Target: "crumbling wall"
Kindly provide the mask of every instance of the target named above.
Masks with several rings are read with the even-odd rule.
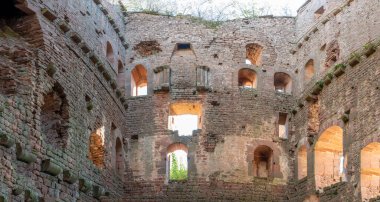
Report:
[[[275,93],[273,75],[277,72],[286,72],[292,76],[289,58],[285,57],[289,51],[289,35],[276,35],[277,32],[292,33],[294,18],[262,18],[227,22],[217,29],[209,29],[188,19],[181,19],[143,14],[131,14],[128,19],[127,37],[130,44],[137,45],[146,41],[157,41],[162,51],[146,57],[141,57],[138,49],[128,52],[129,66],[144,65],[148,71],[148,96],[129,97],[128,118],[127,122],[128,136],[138,136],[138,140],[131,140],[129,160],[135,181],[131,180],[126,183],[126,200],[144,200],[150,197],[160,200],[172,200],[177,199],[187,201],[194,199],[217,200],[221,198],[235,198],[242,193],[241,200],[284,200],[287,192],[277,193],[267,190],[284,189],[286,181],[289,177],[287,140],[280,140],[276,132],[278,112],[288,113],[291,118],[291,111],[296,99],[290,94]],[[168,130],[169,105],[182,102],[200,104],[202,108],[200,130],[194,132],[192,136],[183,137]],[[176,142],[184,143],[188,147],[189,175],[187,182],[167,182],[165,153],[168,145]],[[255,149],[261,145],[266,145],[274,151],[273,165],[274,173],[267,179],[259,179],[253,175],[253,157]],[[238,73],[241,68],[249,68],[257,73],[257,89],[239,89]],[[153,82],[156,75],[154,71],[161,66],[170,66],[170,87],[167,91],[154,89]],[[246,64],[246,44],[257,43],[263,47],[260,66]],[[196,69],[199,65],[209,68],[208,85],[201,89],[196,86],[197,81]],[[254,188],[249,193],[235,192],[230,187],[255,186],[255,184],[266,185],[266,189]],[[190,43],[187,50],[178,49],[178,43]],[[189,187],[195,190],[205,190],[205,193],[194,193]],[[129,77],[126,82],[131,82]],[[167,36],[172,37],[168,41]]]
[[[9,80],[0,84],[1,118],[0,124],[1,138],[0,154],[2,163],[1,167],[0,196],[8,201],[45,200],[95,201],[102,197],[119,198],[123,195],[122,179],[116,173],[116,168],[112,163],[116,141],[110,134],[112,124],[125,132],[125,102],[113,86],[116,73],[105,58],[105,41],[109,40],[118,48],[113,51],[120,53],[119,57],[123,60],[125,51],[122,41],[102,10],[100,5],[92,1],[52,2],[23,1],[21,7],[29,11],[19,19],[7,19],[5,25],[1,23],[0,42],[0,55],[1,78]],[[97,168],[88,157],[91,131],[100,127],[104,127],[104,168]],[[96,29],[101,29],[108,33],[104,38],[97,36]],[[118,10],[108,8],[108,11],[117,14]]]
[[[302,201],[315,192],[315,168],[316,164],[314,156],[315,145],[323,131],[332,126],[340,126],[343,130],[343,153],[344,161],[342,166],[341,181],[322,190],[318,196],[320,201],[361,201],[360,185],[360,152],[368,143],[379,141],[379,134],[375,132],[376,125],[379,115],[377,108],[378,98],[375,94],[378,84],[379,64],[378,59],[380,55],[378,51],[368,56],[365,46],[369,43],[378,44],[380,39],[379,26],[374,18],[366,15],[380,9],[380,4],[376,2],[364,2],[354,1],[335,2],[326,6],[325,15],[311,24],[309,32],[298,32],[299,38],[293,52],[296,71],[300,71],[297,78],[302,79],[303,68],[309,59],[313,59],[316,73],[313,79],[307,84],[298,86],[296,90],[299,98],[295,122],[296,131],[294,140],[290,144],[296,146],[306,139],[310,145],[308,149],[308,173],[306,181],[295,185],[294,190],[305,190],[290,198],[296,201]],[[355,26],[352,20],[361,22],[361,26],[369,31],[347,29],[347,27]],[[326,69],[326,57],[337,56],[335,61]],[[359,64],[352,63],[353,55],[359,55]],[[303,13],[299,17],[299,23],[303,23]],[[301,12],[311,12],[310,7]],[[321,1],[311,1],[311,5]],[[294,162],[295,167],[298,162]]]

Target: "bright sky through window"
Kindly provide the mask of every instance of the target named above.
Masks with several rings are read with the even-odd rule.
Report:
[[[177,150],[169,154],[170,158],[171,158],[173,153],[174,153],[177,159],[178,163],[177,165],[179,169],[182,165],[184,169],[187,170],[187,153],[185,151],[181,150]],[[171,169],[173,165],[172,166],[173,161],[171,159],[170,164]]]
[[[187,136],[192,135],[193,130],[197,130],[198,128],[198,116],[196,115],[185,114],[183,115],[179,115],[169,116],[169,129],[173,131],[175,131],[177,130],[179,135],[182,136]]]

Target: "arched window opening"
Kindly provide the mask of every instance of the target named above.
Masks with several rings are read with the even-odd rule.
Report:
[[[89,159],[99,168],[103,168],[104,166],[104,158],[105,154],[104,143],[104,126],[100,128],[99,128],[94,132],[90,135],[89,142]]]
[[[167,149],[166,161],[167,173],[167,179],[170,181],[180,181],[187,180],[188,178],[188,149],[185,144],[179,143],[175,143],[170,145]]]
[[[117,82],[118,87],[122,89],[125,89],[125,72],[124,67],[121,61],[119,59],[118,63],[118,67]]]
[[[109,43],[111,42],[107,42],[106,47],[106,55],[107,59],[111,65],[112,67],[114,64],[114,62],[115,58],[113,48],[111,44]]]
[[[361,176],[360,180],[361,184],[361,189],[362,201],[369,201],[369,200],[380,196],[380,142],[373,142],[368,145],[361,150],[361,158],[360,160],[361,168],[360,172]]]
[[[301,179],[307,176],[307,149],[306,145],[302,145],[298,150],[297,159],[297,163],[298,179]]]
[[[262,146],[257,147],[254,152],[253,173],[255,177],[260,177],[265,178],[274,176],[273,175],[273,165],[272,167],[273,161],[273,150],[269,147],[264,145],[260,145]]]
[[[246,45],[246,64],[250,64],[258,66],[261,65],[261,59],[263,47],[258,44],[252,43],[254,44],[250,44]]]
[[[238,75],[238,83],[239,87],[248,88],[257,88],[257,76],[255,71],[250,69],[244,68],[242,69],[240,69]]]
[[[124,171],[124,161],[123,150],[123,146],[121,141],[119,137],[117,138],[116,139],[115,151],[116,159],[116,170],[119,175],[123,175]]]
[[[304,82],[306,83],[308,82],[313,78],[315,70],[314,69],[314,62],[313,60],[309,60],[306,64],[305,66],[304,75]]]
[[[143,65],[138,65],[132,70],[131,77],[131,86],[132,96],[140,96],[147,95],[147,71]]]
[[[319,138],[315,146],[315,164],[314,162],[315,169],[315,173],[316,189],[322,189],[333,184],[340,182],[343,175],[343,129],[338,126],[332,126],[324,131]]]
[[[276,72],[274,76],[274,84],[276,92],[285,93],[291,93],[292,87],[292,82],[291,78],[288,74],[281,72]]]
[[[51,145],[55,148],[62,148],[65,146],[68,135],[68,126],[69,114],[68,110],[69,106],[62,88],[57,82],[53,87],[52,91],[45,95],[44,94],[43,104],[41,108],[41,130],[46,142]]]
[[[169,110],[168,125],[168,129],[174,131],[178,131],[179,136],[191,136],[193,133],[193,131],[201,128],[201,120],[202,108],[200,104],[196,103],[175,103],[170,105]]]

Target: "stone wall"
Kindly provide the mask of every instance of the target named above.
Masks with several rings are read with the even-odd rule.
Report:
[[[343,153],[345,166],[341,181],[346,182],[331,185],[330,187],[320,191],[319,197],[320,201],[361,201],[360,182],[360,152],[368,143],[380,141],[376,123],[379,116],[377,108],[379,97],[376,93],[378,82],[379,64],[378,59],[380,55],[378,51],[372,55],[366,56],[366,44],[370,42],[377,45],[380,41],[379,24],[377,20],[371,17],[372,11],[380,9],[380,2],[366,1],[343,1],[332,4],[328,4],[324,6],[330,9],[325,11],[325,16],[321,16],[315,23],[310,24],[310,33],[298,32],[299,39],[294,54],[295,69],[298,73],[297,78],[299,82],[296,90],[301,104],[293,122],[296,131],[290,145],[293,145],[293,150],[297,150],[300,145],[306,144],[308,148],[308,173],[305,193],[315,194],[315,175],[314,170],[317,164],[314,158],[315,145],[323,132],[328,128],[335,125],[343,128]],[[303,82],[305,64],[311,59],[314,59],[315,77],[308,83]],[[336,62],[326,68],[326,60],[329,56],[328,47],[332,42],[338,44],[338,56]],[[303,15],[313,15],[306,10],[312,11],[312,6],[322,2],[316,1],[311,1],[298,16],[297,23],[301,27]],[[324,82],[323,90],[313,95],[317,80]],[[361,62],[353,67],[350,62],[353,57],[353,52],[358,54]],[[347,65],[342,76],[334,67],[339,64]],[[291,170],[297,170],[296,156],[294,156],[294,168],[290,164]],[[303,185],[295,185],[296,189],[305,189]],[[332,75],[332,81],[328,82],[326,75]],[[360,26],[360,29],[355,29],[354,26]],[[348,116],[349,120],[341,119]],[[304,200],[295,198],[298,202]]]
[[[379,48],[369,49],[369,42],[375,47],[380,45],[380,26],[376,15],[380,9],[380,1],[346,0],[323,1],[311,0],[300,8],[297,17],[264,17],[228,21],[219,25],[187,16],[174,17],[139,13],[127,13],[118,1],[42,1],[29,0],[17,5],[24,15],[2,18],[0,22],[0,136],[0,200],[17,201],[39,199],[49,201],[180,201],[362,201],[361,187],[360,154],[363,148],[373,142],[380,142],[378,131],[379,109]],[[338,182],[322,188],[316,187],[315,167],[319,165],[315,157],[316,145],[323,133],[332,126],[343,129],[343,148],[340,154],[344,159]],[[200,109],[198,129],[188,136],[179,136],[177,132],[168,129],[171,104],[177,103]],[[170,181],[168,175],[168,153],[173,143],[182,143],[187,150],[188,176],[186,181]],[[131,73],[136,66],[147,69],[137,73],[141,80],[147,79],[147,95],[133,97]],[[249,47],[263,47],[259,65],[246,64],[246,48],[247,44],[257,44]],[[307,146],[307,176],[298,180],[298,150]],[[239,72],[243,68],[256,76],[255,88],[239,87]],[[287,136],[279,137],[280,113],[286,113]],[[306,82],[304,66],[312,60],[314,65],[314,76]],[[317,18],[315,12],[323,6],[324,10]],[[287,83],[287,87],[275,89],[275,85]],[[263,173],[263,166],[269,169]]]
[[[125,61],[125,49],[120,38],[98,5],[92,1],[26,1],[18,6],[28,12],[22,17],[2,19],[0,43],[1,51],[0,61],[2,82],[0,100],[1,98],[1,166],[0,195],[9,201],[43,201],[95,201],[108,194],[110,198],[120,198],[123,194],[123,177],[115,171],[115,146],[117,137],[122,137],[121,131],[125,132],[125,111],[123,103],[112,84],[116,77],[115,65],[109,64],[105,57],[105,44],[107,40],[113,44],[114,52],[119,53],[120,60]],[[102,142],[104,150],[104,167],[97,167],[89,158],[90,134],[100,128],[102,132]],[[104,5],[117,22],[118,26],[123,27],[119,5],[115,2]],[[117,127],[119,132],[111,131],[111,125]],[[103,72],[98,71],[102,62]],[[101,63],[94,65],[95,59]]]
[[[152,197],[158,200],[213,200],[235,198],[241,195],[242,200],[286,200],[285,192],[277,193],[270,199],[267,190],[255,189],[242,194],[229,190],[229,186],[255,187],[253,172],[253,153],[258,146],[267,144],[275,153],[272,179],[261,182],[268,189],[284,188],[290,172],[287,164],[288,156],[286,140],[280,140],[275,130],[279,112],[286,112],[290,118],[295,99],[291,94],[282,94],[274,91],[274,73],[285,72],[293,76],[289,58],[285,57],[290,51],[290,43],[293,39],[294,18],[261,18],[250,20],[237,20],[225,23],[218,29],[209,28],[204,24],[193,22],[191,18],[156,16],[136,13],[128,16],[127,41],[134,47],[144,41],[156,41],[161,51],[149,56],[140,55],[136,50],[127,53],[129,59],[128,72],[141,63],[148,71],[148,95],[128,98],[128,136],[138,136],[138,140],[131,141],[128,158],[135,182],[127,183],[127,200],[147,200]],[[202,104],[201,129],[189,137],[178,136],[168,130],[169,104],[182,102]],[[169,145],[176,142],[181,142],[187,145],[189,152],[189,180],[185,183],[167,182],[166,167],[166,150]],[[156,91],[154,84],[155,77],[154,68],[167,64],[171,69],[171,85],[169,91]],[[238,72],[242,67],[254,70],[257,75],[257,89],[244,89],[238,87]],[[262,66],[245,65],[246,47],[248,43],[257,43],[263,47]],[[205,92],[196,88],[196,66],[207,66],[209,70],[209,86]],[[184,53],[176,52],[176,43],[190,43],[192,51]],[[215,180],[228,186],[221,186],[215,191],[212,184]],[[155,186],[154,193],[150,193],[150,187],[144,187],[151,183]],[[199,193],[194,190],[203,190],[210,193]],[[137,191],[134,187],[141,187],[142,191]],[[130,87],[127,87],[127,94],[130,95]],[[127,85],[131,80],[127,77]]]

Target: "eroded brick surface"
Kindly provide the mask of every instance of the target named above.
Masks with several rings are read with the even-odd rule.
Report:
[[[60,201],[311,201],[362,201],[376,196],[376,177],[379,173],[372,158],[361,158],[362,151],[376,155],[378,150],[366,146],[380,141],[378,132],[380,71],[380,52],[378,47],[373,53],[363,48],[369,41],[376,46],[380,45],[380,28],[377,14],[380,9],[379,1],[310,1],[300,8],[297,18],[287,17],[265,17],[227,21],[215,30],[186,17],[180,18],[139,13],[124,15],[117,1],[41,1],[29,0],[18,6],[23,13],[2,19],[0,25],[0,195],[11,201],[25,201],[27,196]],[[181,136],[168,129],[170,106],[177,103],[197,108],[198,128],[189,136]],[[187,147],[188,179],[182,182],[168,182],[167,159],[168,147],[179,142]],[[324,151],[327,157],[333,148],[330,144],[338,139],[333,134],[320,138],[331,126],[342,128],[343,134],[339,150],[333,158],[317,158],[315,151]],[[319,166],[335,164],[333,182],[319,183],[320,179],[328,179]],[[147,96],[132,96],[133,87],[147,83]],[[354,68],[348,65],[352,52],[361,53],[360,61]],[[51,170],[42,172],[41,162],[48,159],[52,162]],[[244,86],[238,77],[248,77],[250,84]],[[326,74],[332,75],[331,82],[325,82]],[[286,131],[288,135],[279,137],[280,131]],[[144,67],[144,71],[133,71],[137,67]],[[239,73],[241,69],[247,69],[248,74]],[[247,57],[254,64],[246,64]],[[16,142],[22,150],[16,151]],[[338,171],[342,160],[342,172]],[[56,177],[50,174],[60,171]]]

